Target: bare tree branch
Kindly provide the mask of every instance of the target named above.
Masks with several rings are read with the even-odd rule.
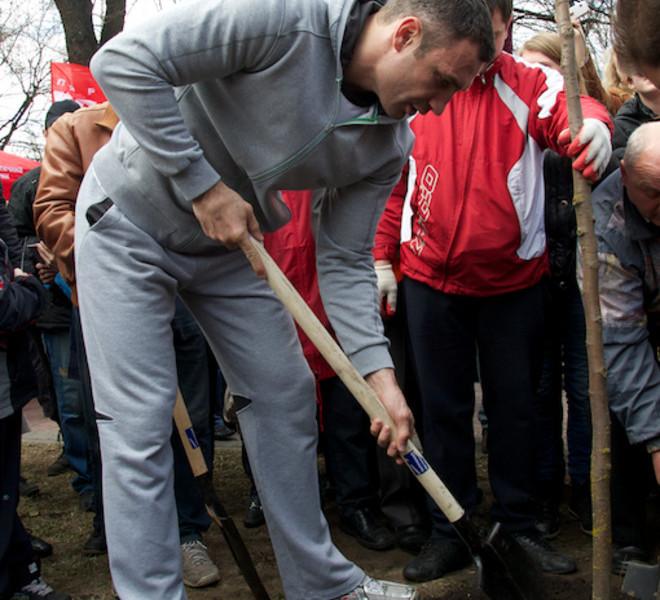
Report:
[[[122,30],[124,26],[126,11],[126,0],[106,0],[106,12],[100,41],[100,45],[102,45]]]
[[[0,150],[10,145],[21,147],[23,154],[28,153],[30,157],[39,160],[42,149],[41,117],[32,117],[35,108],[41,110],[50,101],[50,61],[69,62],[87,66],[92,56],[100,46],[123,28],[126,12],[126,0],[97,0],[97,4],[106,9],[104,14],[97,15],[98,9],[91,0],[40,0],[37,10],[34,5],[23,0],[4,0],[0,13],[0,76],[3,82],[0,92]],[[100,31],[100,42],[96,35]]]

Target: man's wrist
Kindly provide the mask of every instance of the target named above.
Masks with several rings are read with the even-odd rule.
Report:
[[[398,385],[396,381],[395,372],[393,368],[386,367],[372,372],[365,376],[365,380],[372,389],[379,395],[393,385]]]

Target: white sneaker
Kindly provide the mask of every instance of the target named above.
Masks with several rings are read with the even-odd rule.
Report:
[[[199,540],[192,540],[181,545],[182,562],[183,572],[183,580],[185,585],[196,588],[208,586],[217,582],[220,580],[220,574],[218,569],[209,556],[205,545]]]
[[[46,584],[42,577],[40,576],[21,588],[20,592],[15,592],[11,597],[12,600],[71,600],[70,596],[54,592],[52,588]]]
[[[337,600],[418,600],[418,595],[414,588],[408,585],[385,581],[378,580],[365,576],[360,585],[351,592],[336,599]]]

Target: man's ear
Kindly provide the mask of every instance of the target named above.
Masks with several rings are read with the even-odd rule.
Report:
[[[417,43],[421,40],[422,26],[420,19],[414,16],[410,16],[402,19],[398,24],[394,33],[394,46],[396,51],[400,51],[411,44]]]
[[[628,176],[624,160],[620,160],[620,165],[619,167],[622,175],[623,185],[627,187],[628,180]]]

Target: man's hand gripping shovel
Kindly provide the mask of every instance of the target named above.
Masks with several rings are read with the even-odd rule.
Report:
[[[487,536],[478,529],[411,441],[409,439],[403,458],[407,466],[446,516],[460,537],[468,547],[477,567],[477,583],[492,600],[539,600],[543,595],[539,568],[511,535],[497,523]],[[337,344],[260,243],[251,241],[251,248],[242,247],[253,265],[256,253],[265,268],[266,280],[296,321],[357,400],[372,420],[378,419],[392,428],[392,440],[396,435],[396,429],[392,420],[376,394],[357,371]]]

